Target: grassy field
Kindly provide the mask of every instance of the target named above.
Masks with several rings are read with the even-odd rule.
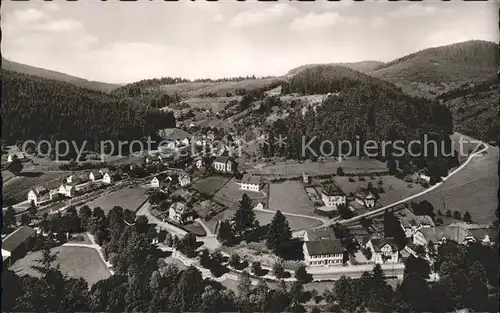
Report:
[[[383,193],[379,193],[380,198],[379,203],[383,205],[387,205],[422,191],[424,188],[419,184],[411,183],[407,183],[393,176],[386,175],[388,176],[373,176],[373,180],[369,177],[365,177],[365,181],[360,181],[358,177],[351,177],[355,182],[349,181],[349,177],[335,177],[334,180],[346,194],[355,193],[358,188],[366,188],[371,181],[373,187],[377,188],[380,186],[378,181],[382,181],[382,185],[381,185],[385,192]]]
[[[183,98],[195,98],[208,93],[212,93],[222,97],[226,96],[226,92],[231,92],[234,96],[236,89],[245,89],[249,91],[262,88],[268,88],[275,87],[281,80],[274,78],[270,78],[266,79],[252,79],[235,82],[214,82],[200,83],[182,83],[178,84],[161,86],[162,91],[171,94],[178,94]]]
[[[125,187],[125,188],[109,194],[104,195],[86,204],[91,208],[100,207],[103,209],[106,214],[115,206],[120,206],[124,209],[129,210],[135,212],[139,207],[142,202],[146,200],[145,188],[139,187],[132,187],[134,188]]]
[[[295,176],[300,176],[304,172],[305,172],[311,175],[320,175],[333,174],[337,172],[337,168],[342,167],[345,173],[360,173],[358,174],[366,173],[387,171],[387,167],[385,163],[373,159],[361,160],[354,158],[348,158],[340,162],[333,160],[326,160],[323,162],[310,162],[298,163],[293,161],[291,162],[282,162],[256,169],[249,170],[249,172],[257,174]]]
[[[212,196],[227,183],[230,179],[230,178],[219,176],[212,176],[205,178],[196,182],[193,186],[196,190],[202,194],[210,196]]]
[[[267,197],[265,193],[259,192],[254,192],[246,190],[241,190],[239,186],[236,182],[236,178],[231,180],[215,194],[213,200],[216,202],[224,204],[227,208],[236,208],[243,195],[245,192],[256,205],[258,201],[259,202],[263,202],[267,206]]]
[[[97,251],[91,248],[83,247],[65,247],[63,246],[52,249],[58,251],[57,262],[60,264],[62,272],[73,278],[84,278],[90,285],[94,284],[100,280],[105,279],[111,276],[111,273],[100,257]],[[42,254],[40,250],[29,254],[24,258],[17,261],[12,265],[11,269],[15,271],[18,275],[22,275],[26,274],[34,276],[40,275],[30,267],[36,264],[35,260],[41,259]]]
[[[308,215],[314,215],[314,207],[303,187],[302,183],[298,181],[286,181],[279,183],[271,183],[269,193],[269,209],[277,211],[278,210],[284,212]]]
[[[26,173],[22,173],[23,176],[13,177],[3,184],[3,195],[4,199],[12,199],[12,201],[17,202],[26,201],[28,192],[33,188],[41,185],[45,186],[49,189],[58,188],[63,179],[67,176],[71,174],[71,172],[48,172],[44,173],[32,172],[28,172]]]
[[[498,176],[497,172],[499,152],[498,148],[489,148],[485,154],[474,157],[463,169],[448,179],[442,185],[426,194],[413,200],[418,201],[428,200],[434,206],[436,211],[440,210],[444,213],[448,210],[454,211],[458,210],[462,215],[468,210],[472,216],[473,221],[479,223],[489,224],[496,218],[495,214],[498,203],[497,192],[499,184]]]
[[[208,109],[212,109],[213,112],[216,112],[224,110],[227,107],[231,101],[239,101],[241,98],[241,96],[234,96],[230,97],[219,97],[191,98],[183,102],[187,103],[191,108]]]
[[[289,224],[291,230],[294,231],[309,229],[315,227],[320,226],[322,223],[318,220],[306,218],[291,216],[285,216]],[[274,213],[260,212],[255,212],[256,218],[259,222],[261,226],[266,225],[270,223],[275,214]]]

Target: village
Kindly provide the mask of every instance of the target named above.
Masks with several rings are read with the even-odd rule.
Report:
[[[128,224],[140,217],[144,217],[157,229],[150,239],[162,250],[174,252],[169,260],[189,265],[195,264],[207,277],[214,277],[214,273],[202,266],[204,253],[222,253],[226,258],[242,260],[252,266],[251,276],[255,278],[263,277],[271,281],[283,278],[272,270],[282,263],[284,271],[292,273],[300,268],[307,272],[311,281],[337,280],[341,275],[358,278],[371,266],[379,264],[387,276],[402,279],[407,258],[422,258],[433,264],[438,245],[450,240],[465,245],[476,241],[489,246],[494,245],[495,230],[492,226],[473,223],[470,214],[435,211],[429,203],[407,202],[391,206],[401,198],[390,194],[402,186],[412,186],[415,192],[429,188],[429,177],[423,172],[399,179],[392,177],[381,167],[368,171],[350,170],[348,165],[354,161],[335,159],[331,161],[337,166],[329,173],[317,174],[304,171],[292,177],[287,173],[260,174],[231,153],[236,145],[229,140],[231,134],[203,129],[194,134],[187,132],[194,127],[187,127],[161,130],[159,135],[169,142],[166,151],[156,151],[145,154],[139,163],[102,167],[89,170],[69,172],[58,182],[52,182],[53,188],[41,184],[29,189],[25,200],[4,209],[4,216],[11,220],[11,234],[2,234],[2,259],[7,266],[16,266],[35,245],[26,243],[34,236],[51,237],[46,221],[60,218],[76,208],[80,213],[82,207],[98,208],[107,212],[114,206],[124,206]],[[289,240],[300,246],[292,258],[278,255],[264,245],[266,234],[278,215],[286,216]],[[258,226],[249,225],[247,229],[238,229],[237,212],[243,209],[243,201],[248,201]],[[66,245],[82,237],[81,233],[58,229],[66,234],[52,233],[59,244]],[[112,272],[112,264],[103,256],[99,233],[92,234],[87,231],[84,235],[92,240],[90,246],[95,248]],[[228,272],[215,274],[215,279],[238,280],[229,273],[241,273],[243,269],[227,260]],[[174,244],[187,237],[199,243],[190,254]],[[19,154],[8,154],[7,162],[17,162]],[[212,145],[217,139],[227,144],[218,146],[214,154]],[[234,240],[238,233],[243,234],[246,239]],[[381,209],[385,212],[371,216],[370,213]],[[428,280],[439,279],[433,271]],[[129,191],[135,195],[132,202],[128,196]],[[299,279],[290,275],[286,278],[291,281]],[[412,197],[410,193],[399,197]],[[203,152],[212,151],[211,155]]]

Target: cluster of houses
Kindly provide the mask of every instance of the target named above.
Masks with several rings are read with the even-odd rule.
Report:
[[[103,169],[92,171],[88,174],[76,175],[71,175],[65,178],[58,188],[50,190],[44,186],[38,186],[30,190],[27,197],[28,202],[33,204],[36,206],[49,202],[63,196],[67,198],[71,198],[75,196],[79,193],[85,192],[89,189],[91,181],[93,183],[100,182],[104,184],[109,184],[113,183],[116,177],[109,169],[103,167]]]
[[[304,235],[303,251],[305,263],[309,266],[326,266],[346,264],[350,260],[354,259],[357,264],[374,264],[397,263],[401,262],[410,255],[422,256],[421,251],[426,252],[423,256],[429,259],[430,246],[437,246],[447,241],[453,241],[464,245],[474,242],[479,242],[485,245],[494,245],[498,230],[486,225],[470,224],[463,222],[439,226],[435,226],[430,216],[417,216],[407,209],[396,212],[407,237],[407,245],[402,249],[397,246],[393,238],[384,238],[379,235],[367,236],[363,235],[354,237],[360,249],[354,256],[349,256],[340,239],[336,237],[332,227],[307,230]]]
[[[357,211],[357,212],[374,209],[377,205],[377,198],[374,193],[366,188],[359,188],[356,192],[351,195],[348,195],[333,181],[318,187],[313,188],[321,200],[322,204],[317,210],[329,213],[338,211],[340,206],[347,206],[352,211]],[[303,180],[304,184],[309,184],[310,182],[309,174],[303,173]]]

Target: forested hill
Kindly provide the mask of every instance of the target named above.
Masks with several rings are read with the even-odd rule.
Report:
[[[476,84],[465,84],[458,88],[447,92],[437,97],[452,111],[456,130],[467,134],[475,138],[488,142],[495,142],[500,131],[500,120],[498,117],[498,106],[500,103],[500,79],[496,78]]]
[[[309,64],[300,66],[289,71],[287,75],[294,75],[303,69],[315,67],[319,65],[334,66],[341,66],[345,67],[364,73],[370,72],[378,68],[383,67],[384,63],[380,61],[359,61],[361,62],[341,63],[319,64]]]
[[[3,59],[2,58],[2,69],[20,73],[32,75],[37,76],[43,78],[56,80],[73,84],[80,87],[91,89],[99,91],[109,92],[114,89],[120,87],[120,85],[87,80],[85,79],[54,71],[27,65]]]
[[[422,50],[402,57],[387,63],[370,72],[372,76],[383,79],[402,87],[404,91],[411,94],[432,97],[458,87],[463,83],[481,81],[496,75],[499,61],[498,45],[492,42],[476,40],[464,42]]]
[[[431,134],[445,144],[449,143],[448,135],[453,131],[453,122],[451,112],[444,106],[435,101],[413,97],[403,93],[400,89],[389,83],[343,67],[325,66],[319,66],[301,71],[281,87],[283,93],[315,94],[333,93],[325,99],[322,104],[314,109],[309,108],[304,115],[304,108],[299,108],[287,118],[279,121],[271,127],[270,136],[275,137],[281,135],[288,138],[290,144],[284,147],[279,151],[273,150],[266,153],[296,158],[300,156],[302,145],[302,138],[306,138],[305,143],[316,136],[317,140],[311,145],[314,151],[320,151],[320,143],[325,140],[336,142],[344,140],[355,140],[356,136],[360,136],[361,140],[375,140],[379,142],[393,140],[402,140],[407,143],[411,140],[422,139],[423,134]]]
[[[130,141],[154,134],[159,128],[174,127],[175,120],[172,114],[166,113],[137,104],[121,100],[114,96],[101,92],[78,87],[72,84],[9,71],[2,69],[3,95],[2,99],[3,131],[3,142],[11,143],[17,140],[73,140],[77,142],[88,141],[87,146],[97,145],[99,141],[108,140],[125,140]]]

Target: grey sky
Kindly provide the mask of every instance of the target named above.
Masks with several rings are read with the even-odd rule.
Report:
[[[128,3],[91,1],[61,2],[44,3],[32,0],[28,2],[3,2],[2,7],[2,49],[4,57],[13,61],[50,69],[93,80],[118,83],[125,83],[153,77],[172,76],[190,78],[218,77],[248,75],[280,75],[297,66],[310,63],[374,60],[387,61],[421,49],[473,39],[498,41],[497,3],[429,2],[424,3],[354,2],[330,2],[300,3],[284,1],[275,3],[223,1],[209,3],[205,1],[169,3],[157,0],[150,2],[143,1]]]

